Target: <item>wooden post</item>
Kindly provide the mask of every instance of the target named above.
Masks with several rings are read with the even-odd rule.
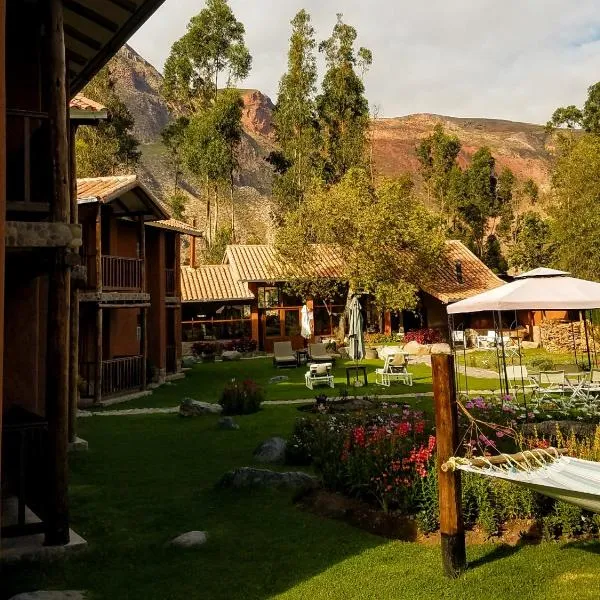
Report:
[[[94,402],[99,403],[102,398],[102,373],[103,351],[103,309],[99,304],[96,309],[96,363],[95,374],[94,397]]]
[[[444,472],[440,467],[456,452],[459,440],[458,431],[458,418],[454,377],[454,357],[447,354],[433,354],[432,359],[432,371],[435,408],[439,498],[440,526],[442,557],[444,572],[448,577],[456,578],[466,569],[466,554],[464,528],[461,501],[461,484],[460,471],[452,472]]]
[[[196,263],[196,237],[194,236],[190,236],[190,266],[195,269]],[[196,220],[194,217],[192,221],[192,226],[196,228]]]
[[[70,346],[70,356],[69,361],[70,375],[69,380],[70,394],[69,427],[69,442],[74,443],[76,439],[77,419],[77,408],[79,397],[79,388],[78,384],[79,374],[79,295],[77,287],[72,282],[71,289]],[[69,172],[70,180],[71,223],[78,224],[77,180],[76,175],[76,164],[75,141],[77,126],[77,122],[71,121],[70,126],[69,154],[70,158]]]
[[[101,293],[103,288],[102,259],[102,203],[98,202],[95,228],[95,259],[96,281],[96,292]]]
[[[142,391],[147,389],[147,372],[148,350],[147,327],[147,308],[141,308],[141,338],[140,343],[142,354],[141,379],[142,377],[141,386]]]
[[[141,276],[141,291],[146,293],[146,253],[145,236],[145,232],[144,217],[140,215],[139,220],[139,240],[140,254],[139,258],[142,259]],[[164,279],[165,275],[163,270],[159,275]]]
[[[46,384],[46,413],[48,424],[49,451],[48,456],[48,476],[49,488],[47,508],[47,526],[45,540],[46,545],[61,545],[69,543],[68,494],[68,465],[67,461],[69,410],[69,370],[70,296],[70,272],[66,258],[66,249],[55,250],[48,280],[47,367]],[[62,0],[48,0],[47,36],[48,44],[45,66],[47,76],[48,110],[50,133],[50,154],[53,170],[53,184],[51,192],[51,210],[50,217],[53,222],[69,223],[71,209],[69,172],[67,83],[64,40]]]
[[[6,108],[5,85],[5,43],[0,43],[0,240],[5,240],[6,198],[6,126],[5,122]],[[1,242],[0,247],[0,431],[2,431],[3,399],[3,363],[4,335],[4,297],[5,275],[5,244]],[[5,0],[0,0],[0,39],[5,40]],[[2,457],[2,447],[0,434],[0,460]],[[0,461],[0,482],[2,473],[1,460]],[[2,514],[1,498],[0,496],[0,514]]]

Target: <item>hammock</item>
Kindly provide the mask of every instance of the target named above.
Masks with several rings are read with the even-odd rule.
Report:
[[[564,450],[549,448],[522,452],[517,455],[501,454],[495,457],[479,457],[471,459],[453,457],[441,466],[443,471],[458,469],[512,482],[549,497],[575,505],[600,515],[600,463],[564,456]]]

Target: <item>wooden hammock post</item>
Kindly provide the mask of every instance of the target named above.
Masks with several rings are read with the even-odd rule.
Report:
[[[440,468],[450,457],[454,456],[458,443],[458,418],[454,374],[454,356],[446,354],[433,354],[432,359],[433,393],[434,393],[438,466],[439,505],[442,559],[445,576],[457,578],[466,568],[466,554],[464,526],[461,503],[461,480],[459,471],[444,471]]]

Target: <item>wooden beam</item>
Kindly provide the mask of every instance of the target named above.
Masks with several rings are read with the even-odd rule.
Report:
[[[119,25],[92,9],[74,0],[63,0],[64,7],[68,10],[99,26],[112,33],[116,33],[119,29]]]
[[[101,295],[103,287],[102,280],[102,207],[102,203],[98,203],[97,208],[97,212],[95,226],[95,259],[96,281],[96,292]]]
[[[145,227],[143,217],[140,217],[138,224],[138,231],[140,254],[139,258],[142,259],[142,270],[141,274],[142,284],[141,286],[142,292],[146,292],[146,250]],[[164,277],[164,273],[160,275]]]
[[[69,411],[69,343],[70,321],[70,271],[66,259],[66,250],[54,250],[54,259],[48,279],[46,410],[49,443],[48,472],[49,489],[47,507],[47,526],[45,544],[50,545],[63,545],[69,543],[68,488],[68,464],[67,459]],[[70,197],[68,132],[68,112],[62,0],[48,0],[47,37],[48,46],[45,55],[45,70],[47,77],[48,117],[50,129],[50,147],[53,175],[50,219],[55,222],[70,223]]]
[[[96,358],[95,378],[94,391],[94,402],[99,403],[102,398],[102,372],[103,350],[103,307],[100,305],[96,307]]]
[[[147,324],[147,308],[141,308],[141,338],[140,343],[142,354],[142,370],[141,379],[142,377],[141,387],[142,391],[147,389],[147,373],[148,351]]]
[[[136,12],[137,8],[136,4],[130,0],[109,0],[110,3],[132,14]]]
[[[444,471],[441,467],[450,457],[454,456],[459,443],[458,426],[458,416],[454,376],[454,356],[446,354],[434,354],[431,358],[435,411],[439,498],[440,528],[443,569],[446,576],[456,579],[466,568],[466,555],[464,526],[461,502],[461,481],[460,472]]]
[[[76,29],[65,23],[64,30],[66,35],[95,51],[100,51],[102,48],[102,43],[95,39],[90,37]]]
[[[77,435],[77,408],[79,397],[79,297],[79,289],[72,282],[71,289],[70,341],[70,350],[69,367],[70,371],[69,382],[70,393],[69,398],[69,443],[75,442]],[[78,126],[75,121],[70,121],[69,157],[70,161],[69,170],[70,184],[71,224],[78,224],[77,182],[76,173],[76,163],[75,140]]]

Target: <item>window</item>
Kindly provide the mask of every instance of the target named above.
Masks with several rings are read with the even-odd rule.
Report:
[[[298,310],[289,310],[285,312],[285,336],[288,337],[296,336],[300,334],[300,314]]]
[[[281,298],[280,289],[276,287],[260,287],[258,293],[259,308],[269,308],[280,305]]]
[[[265,333],[266,337],[281,337],[281,319],[279,310],[266,310],[265,313]]]

